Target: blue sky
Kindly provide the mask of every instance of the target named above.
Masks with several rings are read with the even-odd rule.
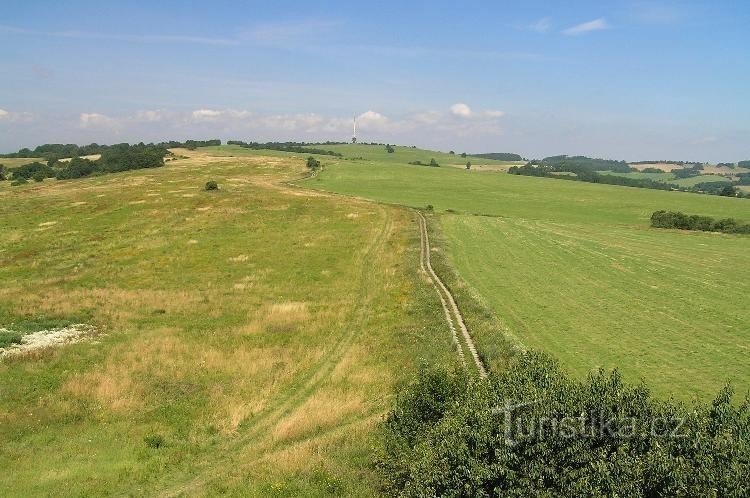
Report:
[[[532,2],[237,2],[60,2],[1,0],[0,27],[0,152],[47,142],[102,143],[212,137],[251,140],[348,140],[353,115],[359,116],[359,139],[474,152],[507,151],[533,157],[564,153],[627,159],[676,159],[730,162],[750,157],[750,2]]]

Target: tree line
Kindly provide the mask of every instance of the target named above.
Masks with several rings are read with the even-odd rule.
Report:
[[[522,161],[523,159],[519,154],[511,153],[507,153],[501,152],[499,153],[492,153],[472,154],[473,157],[479,157],[485,159],[495,160],[502,161]],[[466,157],[466,155],[462,153],[462,157]]]
[[[342,154],[334,151],[313,147],[310,145],[336,145],[345,144],[342,142],[327,142],[323,144],[310,144],[303,142],[268,142],[264,143],[254,142],[247,142],[236,140],[227,141],[227,145],[237,145],[246,148],[256,150],[273,150],[305,154],[328,155],[336,157],[342,157]]]
[[[513,166],[508,169],[509,174],[540,177],[547,177],[564,180],[642,188],[672,191],[681,191],[725,196],[730,197],[750,198],[750,193],[744,193],[733,185],[728,185],[724,182],[702,182],[690,187],[683,187],[676,184],[653,180],[648,178],[633,178],[615,175],[603,174],[588,168],[581,168],[574,165],[569,166],[551,165],[542,161],[531,161],[522,166]],[[698,175],[700,170],[694,168],[689,168],[679,177],[684,178]],[[562,175],[558,173],[574,173],[571,175]]]
[[[0,180],[10,179],[14,185],[24,184],[31,180],[40,182],[47,178],[55,178],[59,180],[64,180],[80,178],[97,174],[105,174],[137,169],[160,167],[164,165],[164,157],[170,153],[165,146],[152,144],[139,144],[131,145],[125,143],[108,146],[101,150],[101,157],[96,160],[92,160],[80,157],[74,157],[68,161],[61,161],[53,157],[44,162],[37,161],[7,170],[0,165]],[[58,151],[63,149],[53,149]]]
[[[586,380],[575,380],[565,374],[557,362],[544,354],[529,352],[518,357],[505,371],[492,373],[485,381],[465,374],[425,366],[414,381],[397,392],[396,400],[383,425],[383,448],[376,464],[384,479],[387,495],[405,496],[750,496],[750,398],[736,401],[729,385],[719,392],[712,403],[687,406],[679,402],[655,399],[644,385],[629,385],[617,371],[592,373]]]
[[[708,216],[694,215],[689,215],[679,212],[661,210],[653,213],[650,219],[652,227],[658,228],[688,230],[717,232],[739,234],[750,234],[750,224],[739,222],[733,218],[719,219],[718,220]]]
[[[37,146],[33,149],[25,148],[20,149],[18,152],[0,155],[0,160],[3,158],[42,158],[48,161],[92,155],[102,154],[109,149],[120,149],[125,146],[130,146],[126,143],[110,145],[102,145],[95,143],[86,145],[66,144],[45,144]],[[209,140],[187,140],[183,142],[177,141],[168,141],[155,144],[145,144],[142,142],[136,145],[143,147],[148,146],[155,146],[165,148],[183,148],[194,149],[198,147],[221,145],[221,140],[217,139]]]

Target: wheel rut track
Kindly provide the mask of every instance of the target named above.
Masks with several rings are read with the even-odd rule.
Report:
[[[356,264],[360,269],[356,302],[360,304],[353,308],[339,329],[341,333],[331,338],[332,344],[327,353],[303,372],[299,376],[282,394],[269,401],[268,405],[272,407],[261,411],[248,420],[248,427],[237,436],[225,450],[227,456],[218,460],[210,461],[212,466],[219,464],[236,468],[246,466],[263,458],[271,452],[287,445],[285,442],[262,444],[253,458],[236,460],[236,455],[242,448],[259,441],[272,430],[275,425],[302,405],[327,381],[366,324],[371,315],[370,305],[375,296],[375,276],[376,268],[371,264],[376,255],[382,250],[392,230],[393,222],[391,209],[380,206],[383,220],[380,228],[371,240],[369,246],[357,259]],[[160,492],[160,496],[180,496],[191,493],[219,477],[211,473],[211,469],[202,469],[180,483],[175,483]]]
[[[457,347],[459,358],[463,365],[467,365],[463,350],[465,346],[472,358],[480,377],[487,378],[487,369],[479,356],[473,340],[466,326],[461,313],[452,294],[435,272],[431,265],[429,236],[425,217],[421,212],[416,211],[419,220],[421,240],[421,251],[420,268],[427,273],[429,279],[438,293],[453,340]],[[459,340],[456,328],[460,330],[463,341]]]

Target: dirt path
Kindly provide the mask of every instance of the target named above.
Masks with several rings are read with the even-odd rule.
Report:
[[[459,309],[451,293],[434,271],[431,265],[429,236],[428,234],[426,221],[421,212],[417,211],[419,219],[421,239],[421,256],[420,265],[421,269],[427,273],[429,278],[439,295],[449,327],[453,336],[453,340],[457,347],[460,360],[465,365],[465,360],[463,351],[463,347],[467,348],[473,360],[481,378],[487,377],[487,371],[477,352],[476,347],[469,333]],[[459,340],[454,322],[461,331],[464,342],[462,345]]]

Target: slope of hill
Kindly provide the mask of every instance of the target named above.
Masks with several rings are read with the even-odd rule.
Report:
[[[658,208],[750,221],[750,204],[747,200],[497,174],[483,174],[444,168],[424,168],[378,161],[365,168],[358,161],[331,161],[319,177],[304,182],[311,187],[417,207],[433,206],[443,238],[438,255],[444,258],[444,271],[454,271],[453,288],[486,304],[504,324],[503,330],[480,332],[477,343],[492,364],[492,345],[510,335],[517,336],[524,345],[545,350],[562,359],[568,370],[582,376],[598,366],[619,368],[632,380],[642,379],[663,395],[710,397],[729,378],[743,391],[750,387],[750,360],[745,351],[750,327],[750,312],[743,303],[750,290],[750,237],[650,230],[647,218]]]

